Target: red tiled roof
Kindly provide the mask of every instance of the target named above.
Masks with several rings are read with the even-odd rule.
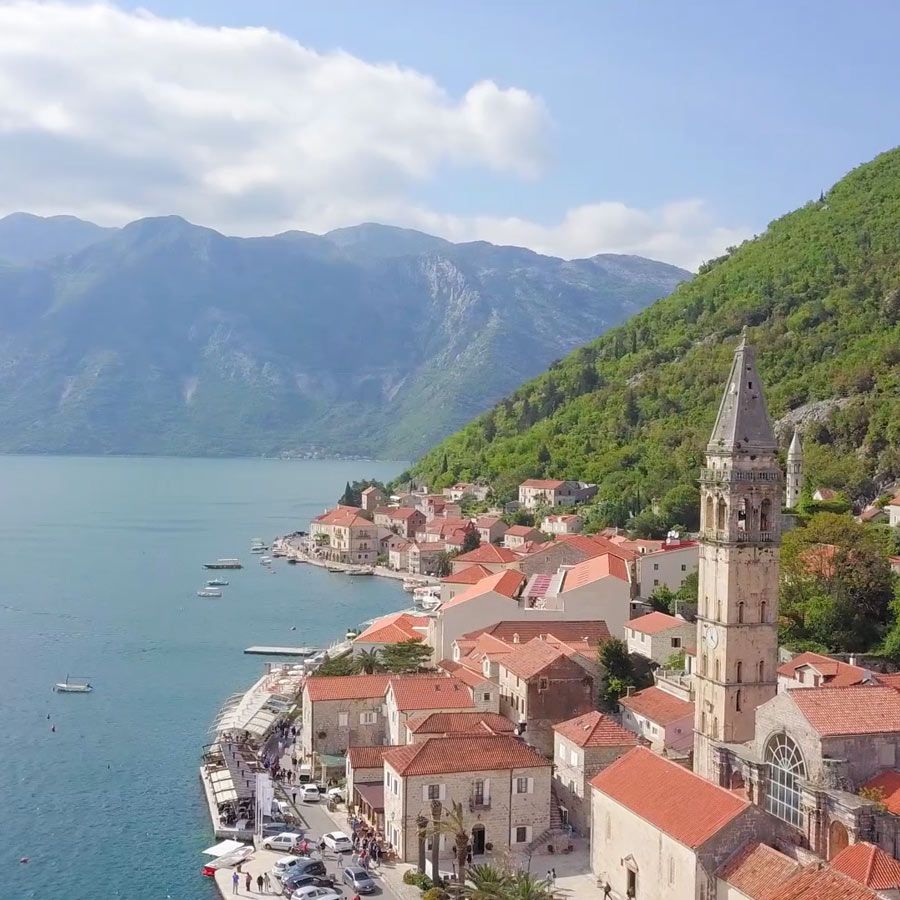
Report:
[[[563,487],[566,481],[550,479],[527,479],[520,484],[520,487],[525,487],[543,490],[555,490]]]
[[[900,672],[896,673],[890,673],[884,674],[880,673],[876,674],[875,678],[878,683],[890,686],[896,689],[900,690]]]
[[[371,675],[325,676],[313,676],[307,679],[304,689],[312,702],[357,699],[369,699],[383,696],[392,677],[396,677],[389,674],[375,674]]]
[[[508,528],[505,534],[508,536],[528,537],[534,535],[540,535],[540,532],[534,527],[522,525],[513,525]]]
[[[637,559],[638,554],[629,548],[620,545],[600,535],[587,535],[576,534],[558,536],[555,540],[578,548],[591,557],[597,556],[603,553],[609,553],[627,562]]]
[[[490,528],[497,524],[501,523],[505,524],[501,518],[497,516],[478,516],[475,521],[476,528]]]
[[[519,572],[514,570],[503,570],[486,577],[443,604],[442,611],[469,601],[489,593],[496,593],[513,600],[526,578]]]
[[[819,734],[824,736],[887,733],[900,731],[900,692],[889,686],[877,685],[856,685],[844,687],[798,688],[789,690],[788,694],[802,714]]]
[[[480,634],[489,634],[512,645],[518,635],[518,643],[523,643],[542,635],[551,635],[561,641],[570,642],[584,642],[595,645],[606,642],[610,639],[610,633],[605,622],[601,620],[543,620],[535,622],[513,621],[502,621],[486,628],[463,634],[459,640],[476,640]]]
[[[405,726],[414,734],[461,734],[465,733],[484,734],[499,734],[512,733],[516,727],[509,719],[496,713],[482,712],[432,712],[418,714],[409,718]]]
[[[415,516],[424,516],[416,507],[399,507],[397,508],[389,508],[384,511],[393,519],[398,519],[403,520],[411,518]]]
[[[778,888],[801,871],[802,864],[767,845],[758,843],[749,843],[730,858],[717,874],[719,878],[753,900],[761,900],[769,892]]]
[[[879,792],[882,800],[888,811],[895,815],[900,815],[900,771],[893,769],[884,771],[872,778],[861,786],[864,789],[872,789]]]
[[[554,725],[552,730],[581,748],[631,746],[638,742],[634,734],[621,726],[613,719],[597,711],[593,711],[586,714]]]
[[[645,718],[657,724],[665,726],[679,720],[693,715],[694,708],[693,704],[670,694],[660,688],[653,686],[628,696],[624,696],[619,699],[620,705]]]
[[[582,517],[575,514],[552,514],[544,517],[544,521],[551,523],[562,523],[577,519],[581,519]]]
[[[322,514],[313,518],[313,522],[321,524],[335,525],[345,527],[368,524],[371,524],[371,520],[357,507],[339,505],[333,509],[329,510]]]
[[[728,824],[750,807],[748,802],[642,747],[635,747],[592,779],[592,786],[686,847],[695,848],[704,844]]]
[[[822,500],[829,500],[834,499],[838,497],[838,492],[832,489],[824,487],[819,487],[813,492],[819,494]]]
[[[626,622],[624,627],[643,633],[652,635],[687,625],[686,620],[657,611],[655,611]]]
[[[890,890],[900,888],[900,863],[881,849],[867,842],[859,842],[849,846],[832,858],[829,864],[832,868],[859,883],[874,890]]]
[[[827,868],[812,866],[803,870],[779,887],[764,894],[762,900],[876,900],[877,894],[840,873]]]
[[[473,707],[474,703],[471,688],[454,676],[419,676],[393,676],[390,683],[398,709],[404,711],[416,710],[461,709]]]
[[[506,564],[513,562],[519,559],[518,555],[509,549],[496,546],[496,545],[484,543],[473,550],[455,557],[454,562]]]
[[[841,551],[835,544],[823,544],[812,545],[798,555],[803,567],[807,574],[821,576],[827,578],[833,577],[835,573],[835,560]]]
[[[377,643],[386,644],[409,640],[420,640],[424,637],[422,631],[417,631],[416,628],[426,628],[429,621],[428,617],[418,616],[403,612],[399,612],[380,617],[354,639],[354,643]]]
[[[398,745],[374,745],[370,746],[358,746],[348,747],[347,756],[352,767],[357,769],[364,768],[380,768],[383,762],[383,758],[386,753]]]
[[[515,645],[511,652],[504,654],[499,662],[506,669],[524,680],[530,679],[567,655],[559,649],[538,637],[524,644]],[[581,676],[585,674],[582,669]]]
[[[461,681],[473,688],[483,684],[488,680],[480,672],[465,667],[460,663],[450,659],[443,659],[438,664],[439,668],[453,675]]]
[[[466,736],[430,737],[421,742],[394,749],[385,755],[385,762],[402,776],[443,774],[549,767],[549,761],[518,738],[506,735],[484,736],[464,735]]]
[[[579,563],[566,571],[561,593],[565,593],[569,591],[597,581],[606,577],[614,577],[626,582],[630,580],[628,567],[621,558],[610,553],[603,554]]]
[[[823,684],[832,687],[854,685],[862,683],[871,675],[863,668],[836,660],[824,655],[813,652],[803,652],[794,657],[789,661],[778,667],[778,674],[788,678],[795,679],[799,668],[809,666],[816,670],[823,678]]]
[[[487,569],[485,566],[476,564],[468,567],[441,579],[442,583],[453,584],[474,584],[483,579],[493,574],[491,570]]]

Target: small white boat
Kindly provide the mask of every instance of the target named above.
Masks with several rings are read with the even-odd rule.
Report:
[[[203,566],[208,569],[242,569],[242,564],[238,558],[221,558],[212,563],[207,563]]]
[[[57,692],[88,693],[93,691],[93,687],[87,679],[73,679],[68,674],[65,681],[60,683],[55,684],[53,690]]]
[[[201,589],[196,592],[198,597],[222,597],[223,593],[220,589],[216,588],[207,587]]]
[[[207,580],[206,585],[208,587],[219,587],[228,586],[229,582],[226,580],[214,578]]]
[[[414,579],[405,579],[402,583],[402,590],[410,594],[418,588],[423,587],[426,583],[425,581]]]
[[[273,561],[271,557],[267,556],[260,557],[260,564],[267,566],[271,565]]]
[[[346,574],[353,576],[369,576],[374,575],[374,569],[371,567],[359,567],[352,569],[348,570]]]

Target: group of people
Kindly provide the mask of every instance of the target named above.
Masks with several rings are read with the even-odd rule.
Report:
[[[349,820],[353,845],[353,855],[354,863],[359,865],[368,870],[371,865],[379,865],[386,850],[374,831],[364,820],[351,816]]]
[[[232,894],[238,894],[240,881],[243,874],[245,882],[245,888],[248,894],[252,892],[253,884],[253,878],[249,872],[241,873],[239,864],[236,869],[232,874]],[[272,887],[271,875],[266,872],[258,875],[255,880],[257,885],[258,893],[271,893]]]

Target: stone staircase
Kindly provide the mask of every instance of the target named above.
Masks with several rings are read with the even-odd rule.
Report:
[[[563,824],[560,809],[560,804],[555,789],[551,787],[550,810],[550,826],[530,842],[527,848],[527,853],[534,853],[550,844],[554,845],[555,850],[559,850],[562,843],[568,843],[568,831]]]

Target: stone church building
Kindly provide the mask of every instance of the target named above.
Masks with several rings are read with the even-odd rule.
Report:
[[[699,563],[693,773],[685,773],[700,796],[710,784],[747,803],[754,815],[740,815],[741,841],[727,844],[747,857],[756,844],[796,861],[800,874],[784,866],[785,878],[809,879],[813,867],[840,881],[848,876],[829,868],[826,863],[850,845],[865,841],[900,859],[900,820],[878,789],[883,784],[900,785],[900,692],[889,683],[794,688],[778,692],[778,623],[779,553],[782,506],[795,504],[801,478],[799,437],[791,442],[788,498],[754,351],[744,334],[738,344],[700,475],[701,539]],[[626,763],[609,769],[594,781],[595,808],[602,811],[603,823],[592,822],[592,869],[611,897],[660,898],[673,893],[664,883],[687,866],[674,851],[665,873],[659,871],[659,848],[680,830],[668,812],[664,771],[655,797],[627,782],[638,765]],[[694,849],[688,857],[692,884],[678,893],[708,900],[726,894],[722,873],[729,860]],[[644,832],[653,820],[669,822],[656,843],[633,832],[639,819]],[[727,798],[716,794],[709,805],[727,806]],[[718,830],[709,837],[726,846]],[[615,845],[615,859],[604,848]],[[680,790],[692,794],[689,783]]]

